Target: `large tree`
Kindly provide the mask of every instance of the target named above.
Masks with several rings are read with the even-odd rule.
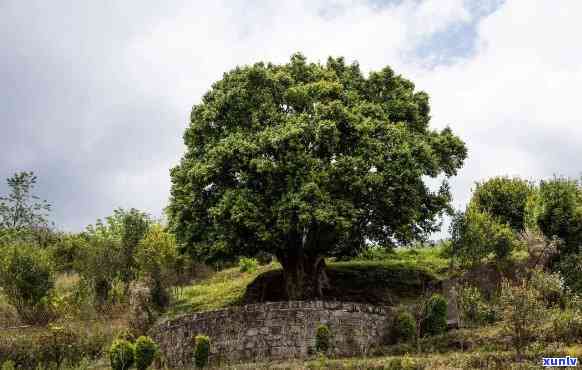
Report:
[[[439,228],[438,216],[449,207],[450,193],[445,179],[439,189],[433,192],[425,183],[425,177],[452,177],[462,165],[467,153],[464,143],[447,128],[437,131],[429,129],[429,99],[426,93],[416,90],[412,82],[394,73],[388,66],[365,77],[356,63],[347,66],[342,58],[329,58],[326,65],[307,63],[303,55],[297,54],[285,65],[258,63],[252,66],[238,67],[224,75],[192,110],[190,124],[183,136],[187,149],[179,165],[171,170],[172,185],[170,203],[167,210],[171,227],[184,249],[194,256],[208,260],[255,254],[262,250],[275,254],[282,265],[288,299],[301,299],[321,296],[326,255],[354,255],[371,241],[388,248],[423,237]]]

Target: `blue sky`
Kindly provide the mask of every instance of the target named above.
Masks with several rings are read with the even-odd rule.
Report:
[[[480,0],[410,0],[390,1],[320,0],[287,2],[251,1],[116,1],[82,2],[1,0],[0,13],[0,177],[5,178],[20,170],[34,170],[39,176],[38,193],[54,204],[54,220],[60,229],[77,230],[120,207],[137,207],[158,216],[168,201],[169,169],[176,164],[184,150],[181,139],[190,109],[221,74],[237,65],[262,61],[285,62],[293,52],[301,51],[311,60],[325,60],[328,54],[358,61],[366,72],[389,65],[431,95],[433,128],[449,126],[468,143],[469,158],[458,176],[451,180],[455,207],[462,208],[468,199],[473,182],[497,175],[518,175],[532,180],[557,175],[579,177],[582,151],[582,126],[578,117],[579,91],[582,81],[582,55],[578,37],[581,33],[582,2],[575,0]]]

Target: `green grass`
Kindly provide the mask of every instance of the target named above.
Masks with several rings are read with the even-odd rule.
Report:
[[[190,286],[183,288],[179,294],[174,294],[174,302],[167,314],[170,317],[180,314],[222,308],[238,304],[246,291],[246,287],[258,276],[262,273],[280,268],[279,263],[273,263],[263,266],[259,266],[255,271],[249,272],[240,272],[238,266],[220,271],[214,274],[208,279],[199,281]]]
[[[348,261],[328,261],[328,272],[331,277],[335,276],[338,282],[334,294],[342,294],[346,292],[345,300],[366,301],[367,295],[376,300],[381,300],[384,295],[390,296],[399,303],[405,303],[415,299],[426,281],[436,281],[445,277],[448,269],[448,259],[442,257],[442,249],[431,248],[407,249],[403,248],[388,252],[378,251],[363,257]],[[174,302],[167,313],[167,317],[193,312],[216,309],[241,304],[248,285],[254,281],[260,275],[270,271],[280,270],[280,266],[277,262],[264,266],[259,266],[256,271],[241,273],[238,267],[229,268],[213,274],[207,279],[198,281],[174,293]]]

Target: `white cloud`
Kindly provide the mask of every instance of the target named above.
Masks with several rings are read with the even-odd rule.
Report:
[[[564,8],[551,1],[529,1],[511,0],[478,25],[478,52],[470,59],[457,64],[418,72],[419,85],[431,93],[434,125],[442,126],[449,123],[467,142],[470,152],[470,157],[460,175],[453,183],[458,205],[463,204],[470,195],[469,188],[474,181],[497,175],[519,175],[529,178],[551,177],[554,173],[577,177],[581,169],[574,159],[582,156],[582,126],[578,122],[579,89],[582,84],[582,49],[576,47],[581,28],[579,22],[582,11],[582,2],[563,2]]]
[[[53,163],[73,171],[85,165],[100,189],[94,196],[104,200],[100,210],[86,209],[90,215],[124,204],[146,208],[156,214],[165,206],[170,182],[167,171],[184,151],[179,143],[190,109],[223,73],[237,65],[262,61],[285,62],[293,52],[302,51],[309,59],[323,61],[330,55],[345,56],[348,61],[357,60],[366,71],[389,65],[431,95],[434,127],[449,125],[467,142],[470,157],[460,174],[452,181],[456,207],[464,205],[474,181],[505,174],[537,178],[560,174],[577,176],[581,170],[576,160],[582,156],[582,129],[578,117],[579,88],[582,84],[582,51],[579,47],[582,1],[510,0],[482,19],[500,0],[413,0],[391,1],[383,5],[363,0],[307,0],[284,2],[225,0],[201,3],[176,1],[164,5],[144,5],[145,14],[134,13],[135,4],[124,4],[122,11],[115,10],[115,27],[102,29],[112,17],[108,10],[92,5],[91,11],[77,10],[81,16],[70,17],[71,31],[57,25],[64,10],[52,9],[50,13],[33,12],[18,3],[13,3],[14,15],[4,23],[20,36],[5,41],[16,55],[31,55],[30,65],[17,62],[18,74],[5,73],[14,86],[31,86],[20,95],[6,93],[12,106],[28,106],[25,116],[41,135],[22,129],[20,142],[28,135],[44,141],[36,146],[62,152],[68,163]],[[476,49],[469,57],[435,67],[413,52],[433,36],[460,24],[476,24]],[[5,161],[29,168],[44,155],[16,149]],[[46,68],[66,65],[57,77],[67,80],[66,88],[35,91],[39,81],[58,88],[54,72],[41,76]],[[80,131],[75,141],[62,134]],[[18,20],[19,27],[10,26],[12,18]],[[52,63],[36,63],[42,57]],[[129,18],[125,29],[123,15]],[[53,99],[42,106],[47,96]],[[81,113],[68,107],[80,107]],[[29,14],[36,15],[29,23]]]

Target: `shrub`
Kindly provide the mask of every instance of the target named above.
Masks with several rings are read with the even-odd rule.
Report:
[[[479,210],[489,213],[503,224],[509,224],[512,229],[516,231],[520,231],[524,229],[526,206],[529,197],[534,190],[533,186],[530,182],[518,178],[500,177],[495,177],[481,183],[477,183],[471,201]]]
[[[113,342],[109,352],[111,369],[116,370],[127,370],[133,365],[135,357],[135,349],[133,344],[126,340],[118,339]]]
[[[44,324],[53,319],[54,315],[49,305],[51,293],[54,287],[54,276],[53,267],[46,252],[28,244],[16,244],[5,248],[0,259],[0,284],[10,304],[14,306],[21,320],[30,324]]]
[[[462,326],[477,326],[495,322],[498,318],[498,314],[495,306],[488,304],[483,297],[480,290],[476,287],[467,285],[459,288],[457,300],[459,312],[461,315]]]
[[[80,346],[81,340],[80,336],[73,330],[67,327],[50,325],[48,332],[41,335],[38,340],[38,343],[40,355],[44,364],[54,364],[58,370],[64,362],[71,364],[76,364],[80,362],[84,354],[82,346]]]
[[[50,249],[51,258],[54,262],[56,270],[60,272],[70,272],[74,270],[75,261],[79,258],[81,251],[86,247],[86,240],[77,235],[71,234],[62,234],[55,243],[50,246],[49,251]]]
[[[526,280],[523,280],[514,285],[507,281],[502,282],[501,298],[503,309],[504,329],[511,339],[513,345],[516,350],[518,360],[521,360],[525,348],[538,334],[539,327],[544,318],[545,312],[544,306],[540,304],[542,298],[539,292],[529,284]]]
[[[426,315],[423,321],[423,335],[437,335],[445,332],[447,325],[447,301],[441,294],[433,294],[426,303]]]
[[[252,272],[256,271],[258,263],[256,259],[254,258],[246,258],[244,257],[239,259],[239,268],[240,272]]]
[[[315,338],[315,348],[318,353],[326,354],[331,348],[331,332],[330,328],[326,325],[323,324],[317,327]]]
[[[208,364],[210,348],[210,341],[208,336],[201,335],[197,335],[194,340],[195,341],[194,346],[195,344],[194,353],[194,363],[197,368],[205,368]]]
[[[474,266],[479,264],[483,258],[487,257],[492,253],[498,260],[502,260],[509,256],[517,240],[513,231],[507,224],[501,224],[492,216],[486,212],[481,211],[470,205],[464,213],[457,213],[453,218],[450,229],[452,245],[451,244],[452,253],[460,262],[463,266]]]
[[[80,256],[75,263],[75,268],[80,274],[86,285],[90,287],[94,295],[94,303],[100,311],[105,308],[108,302],[114,282],[121,268],[121,246],[119,240],[103,231],[96,231],[90,228],[91,233],[88,233],[88,241],[85,247],[79,252]]]
[[[578,294],[582,294],[582,253],[577,253],[575,254],[571,254],[561,260],[558,266],[558,268],[564,278],[565,282],[570,289]]]
[[[28,332],[21,335],[17,334],[12,336],[4,335],[0,336],[0,364],[7,361],[13,361],[17,369],[55,368],[57,364],[76,366],[86,360],[94,360],[103,356],[103,348],[109,337],[100,330],[92,330],[85,334],[79,334],[79,327],[58,327],[54,326],[46,330],[37,330],[33,333]]]
[[[15,363],[13,361],[9,360],[5,362],[2,365],[1,369],[4,370],[15,370]]]
[[[151,295],[151,302],[157,306],[157,309],[164,309],[169,305],[170,299],[168,288],[178,282],[178,263],[179,255],[175,238],[173,235],[165,231],[162,226],[158,224],[154,224],[150,228],[138,246],[135,255],[136,263],[143,281],[148,281]]]
[[[150,337],[144,336],[140,336],[135,343],[135,362],[137,370],[144,370],[148,368],[153,362],[157,353],[158,349],[156,344]]]
[[[414,338],[416,331],[416,322],[413,316],[410,312],[405,311],[401,311],[395,316],[393,324],[393,332],[394,336],[397,341],[408,341]]]
[[[563,306],[563,302],[566,297],[567,290],[563,277],[558,273],[549,273],[539,269],[536,269],[530,272],[530,283],[533,289],[534,289],[538,292],[543,303],[548,307]]]
[[[552,335],[554,340],[569,343],[578,342],[582,341],[582,312],[569,309],[562,311],[557,311],[554,316],[552,322]]]

